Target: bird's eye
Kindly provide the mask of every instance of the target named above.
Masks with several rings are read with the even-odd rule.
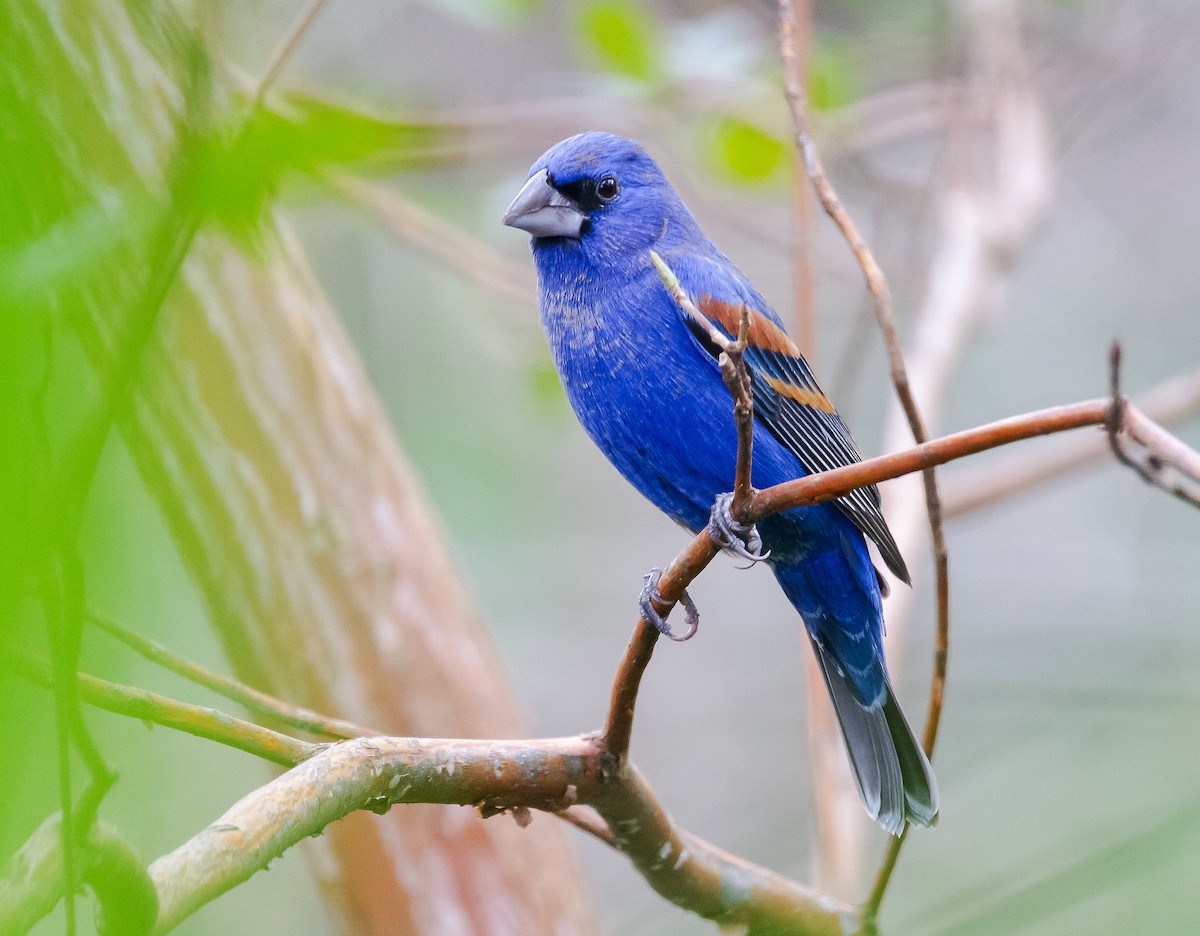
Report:
[[[610,176],[606,176],[599,181],[596,186],[596,192],[600,199],[604,201],[611,201],[619,194],[620,188],[616,179]]]

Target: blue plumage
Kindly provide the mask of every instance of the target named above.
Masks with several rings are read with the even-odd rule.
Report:
[[[716,496],[733,488],[737,442],[730,401],[710,342],[672,299],[650,261],[651,249],[661,256],[705,315],[729,334],[736,330],[737,311],[744,302],[754,311],[747,360],[752,370],[756,420],[752,481],[759,488],[860,460],[852,438],[768,303],[705,235],[653,161],[637,143],[607,134],[584,133],[555,145],[533,165],[529,181],[505,215],[504,223],[530,231],[538,278],[542,321],[567,395],[584,428],[626,479],[669,516],[695,532],[706,525]],[[895,835],[906,821],[930,825],[937,815],[936,782],[891,692],[883,656],[880,581],[868,555],[864,534],[875,540],[887,565],[905,582],[908,574],[880,511],[874,488],[857,491],[833,503],[792,510],[760,521],[759,530],[777,580],[804,620],[837,711],[861,797],[870,814]]]

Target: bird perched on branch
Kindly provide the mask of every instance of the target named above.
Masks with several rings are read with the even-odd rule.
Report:
[[[724,546],[766,561],[805,624],[836,711],[861,799],[870,815],[889,833],[900,834],[906,822],[930,826],[938,813],[938,794],[932,770],[906,722],[889,681],[882,647],[881,577],[872,564],[864,537],[871,537],[892,574],[907,583],[908,573],[882,514],[876,488],[861,488],[833,502],[785,511],[744,529],[729,514],[729,493],[734,485],[738,439],[730,399],[718,366],[719,347],[705,327],[675,302],[652,263],[652,251],[671,270],[700,313],[732,339],[743,303],[752,310],[745,359],[750,369],[756,428],[751,479],[759,488],[859,461],[861,456],[846,427],[778,318],[738,268],[707,238],[659,168],[638,143],[614,135],[588,132],[563,140],[540,157],[502,221],[529,233],[538,277],[541,317],[566,394],[586,431],[625,478],[665,513],[695,533],[709,524]],[[655,619],[648,593],[643,593],[643,608]]]

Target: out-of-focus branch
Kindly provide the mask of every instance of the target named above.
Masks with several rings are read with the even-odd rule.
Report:
[[[236,680],[213,672],[176,654],[161,644],[145,637],[123,626],[102,612],[92,609],[87,614],[89,620],[102,630],[119,640],[146,659],[247,709],[308,733],[339,739],[381,734],[377,731],[343,720],[328,717],[299,706],[293,706]]]
[[[318,752],[324,745],[299,740],[226,714],[215,709],[183,703],[140,688],[115,684],[84,673],[78,673],[80,699],[85,703],[118,714],[178,730],[241,750],[280,765],[290,766]],[[24,655],[0,656],[0,666],[31,682],[47,688],[51,686],[49,667],[42,661]]]
[[[815,230],[808,178],[803,153],[797,148],[793,154],[792,179],[792,263],[794,298],[794,338],[810,364],[815,366],[816,337],[814,299]],[[788,86],[804,89],[808,78],[811,41],[812,15],[810,0],[795,0],[780,6],[781,58]]]
[[[1038,96],[1023,49],[1018,0],[984,3],[965,1],[960,6],[972,63],[964,111],[950,140],[949,185],[942,198],[939,237],[930,270],[926,295],[917,317],[911,357],[914,387],[932,426],[938,426],[947,387],[968,336],[1019,251],[1040,220],[1050,196],[1050,161],[1048,137]],[[918,558],[923,532],[918,516],[918,496],[910,482],[884,489],[884,506],[901,549]],[[891,648],[901,646],[913,604],[913,592],[897,589],[885,603]],[[865,907],[865,918],[872,923],[885,893],[904,837],[891,841]],[[925,740],[930,743],[939,723],[944,681],[937,680],[937,668],[945,665],[940,584],[939,617],[934,683]],[[903,419],[893,411],[885,428],[884,449],[889,450],[904,444]],[[893,668],[900,668],[901,653],[890,653]],[[860,839],[865,835],[861,821],[853,835]],[[935,562],[940,549],[934,533]]]
[[[520,736],[520,710],[445,550],[440,530],[351,343],[332,312],[296,241],[273,215],[256,227],[256,251],[243,251],[216,227],[197,231],[144,356],[129,401],[116,415],[126,449],[180,554],[236,677],[263,692],[396,734]],[[514,929],[588,936],[595,925],[563,832],[555,822],[522,832],[508,823],[456,824],[429,810],[403,810],[377,822],[339,822],[306,848],[324,904],[340,927],[360,934],[441,932],[438,922],[453,917],[473,936],[491,936]],[[190,12],[171,5],[98,0],[75,7],[54,54],[43,56],[30,85],[69,93],[55,110],[51,96],[30,110],[50,137],[81,142],[66,155],[63,217],[91,208],[90,193],[110,191],[116,178],[154,194],[165,191],[187,71],[176,44],[153,39],[187,34]],[[130,304],[129,271],[147,268],[138,259],[100,271],[98,288],[69,307],[85,353],[97,372],[106,372],[120,356],[124,330],[112,311]],[[88,53],[119,66],[109,70],[116,84],[95,85],[95,61],[72,58],[77,34],[88,35]],[[76,121],[80,100],[110,118],[114,100],[124,106],[119,119]],[[213,82],[224,82],[214,54]],[[49,73],[64,62],[72,74]]]
[[[322,746],[299,741],[220,713],[80,675],[81,698],[86,702],[235,746],[277,763],[301,766],[246,797],[212,826],[150,867],[161,909],[155,932],[165,933],[200,906],[243,881],[295,843],[355,809],[385,810],[396,803],[477,805],[485,815],[534,808],[560,814],[579,805],[592,806],[608,827],[608,834],[579,814],[569,820],[625,853],[656,891],[681,907],[722,923],[746,925],[754,932],[840,933],[852,914],[791,881],[729,855],[675,827],[627,757],[633,702],[657,632],[640,619],[632,646],[648,639],[646,650],[628,653],[618,672],[606,731],[599,735],[535,741],[465,741],[375,737]],[[827,501],[851,490],[1019,440],[1091,425],[1107,425],[1130,459],[1128,447],[1146,439],[1160,464],[1200,484],[1200,454],[1173,439],[1168,445],[1161,430],[1119,394],[1114,378],[1114,396],[1030,413],[961,432],[900,452],[754,492],[745,514],[751,522],[778,511]],[[665,612],[720,550],[707,531],[702,531],[659,579]],[[21,880],[14,890],[0,880],[0,911],[19,916],[49,910],[40,884]],[[8,657],[4,662],[25,677],[48,687],[51,682],[46,665]],[[877,902],[864,908],[864,925],[871,925]]]
[[[112,825],[98,820],[90,829],[86,838],[75,843],[82,859],[80,880],[96,894],[98,915],[97,932],[125,936],[143,936],[150,933],[158,912],[157,891],[144,866],[128,843]],[[62,896],[66,878],[60,814],[54,814],[42,823],[0,871],[0,933],[13,936],[26,933],[51,910]]]
[[[325,0],[310,0],[294,19],[287,32],[281,39],[273,53],[269,63],[257,85],[252,105],[252,112],[260,109],[268,92],[311,28],[313,23],[325,4]]]
[[[860,266],[884,342],[893,385],[912,439],[920,444],[928,438],[926,424],[910,384],[896,326],[891,294],[885,275],[830,182],[809,127],[806,90],[796,69],[787,66],[796,60],[796,18],[793,0],[779,0],[781,54],[785,64],[785,91],[791,114],[796,150],[802,154],[809,180],[822,206],[842,234]],[[924,502],[932,543],[935,567],[938,620],[929,710],[924,741],[925,752],[932,757],[941,712],[948,653],[949,629],[949,596],[948,561],[937,481],[932,468],[923,470]],[[858,815],[861,828],[861,815],[843,802],[840,807],[826,803],[818,806],[818,832],[821,844],[822,870],[840,891],[849,891],[849,882],[860,864],[852,838],[839,826],[844,815]],[[817,797],[850,797],[845,760],[838,756],[837,766],[816,760],[831,751],[832,744],[814,745]],[[809,734],[833,736],[833,721],[827,710],[813,709],[817,725]]]
[[[1052,450],[1045,452],[1038,450],[1020,452],[991,460],[977,467],[965,468],[949,476],[944,502],[946,516],[950,518],[993,506],[1016,496],[1031,492],[1072,472],[1102,461],[1111,454],[1107,439],[1092,436],[1073,436],[1058,441]],[[1162,426],[1170,426],[1200,416],[1200,369],[1176,376],[1139,394],[1139,408],[1147,417]]]
[[[1114,341],[1110,355],[1110,389],[1112,402],[1106,427],[1110,447],[1117,460],[1133,470],[1149,484],[1165,490],[1184,502],[1200,508],[1200,490],[1195,489],[1200,482],[1200,454],[1130,405],[1121,392],[1121,346]],[[1139,446],[1142,452],[1135,451],[1133,446]]]
[[[525,307],[536,303],[535,286],[527,266],[512,263],[483,243],[451,223],[403,197],[391,187],[342,174],[331,174],[327,179],[335,190],[379,219],[391,231],[407,243],[429,254],[460,274],[474,281],[487,290],[505,297]]]

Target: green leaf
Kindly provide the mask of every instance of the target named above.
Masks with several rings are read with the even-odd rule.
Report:
[[[551,358],[547,355],[542,355],[527,365],[526,372],[529,390],[533,400],[540,408],[557,410],[564,406],[566,398],[558,373]]]
[[[714,120],[709,128],[707,143],[703,150],[706,160],[714,174],[733,182],[754,184],[770,181],[785,164],[789,146],[784,141],[737,117],[722,115]]]
[[[248,123],[243,120],[217,134],[209,143],[196,175],[195,194],[206,213],[236,232],[253,229],[289,174],[317,175],[324,170],[349,167],[386,170],[426,164],[434,160],[446,131],[433,126],[396,120],[309,96],[292,94],[271,105],[262,107]]]
[[[577,26],[579,37],[586,51],[602,68],[645,82],[655,79],[661,74],[655,25],[644,8],[640,5],[620,0],[594,0],[582,5],[578,15]]]
[[[815,110],[832,110],[846,106],[857,97],[856,63],[853,51],[848,43],[826,40],[815,44],[810,59],[807,94],[810,106]]]

